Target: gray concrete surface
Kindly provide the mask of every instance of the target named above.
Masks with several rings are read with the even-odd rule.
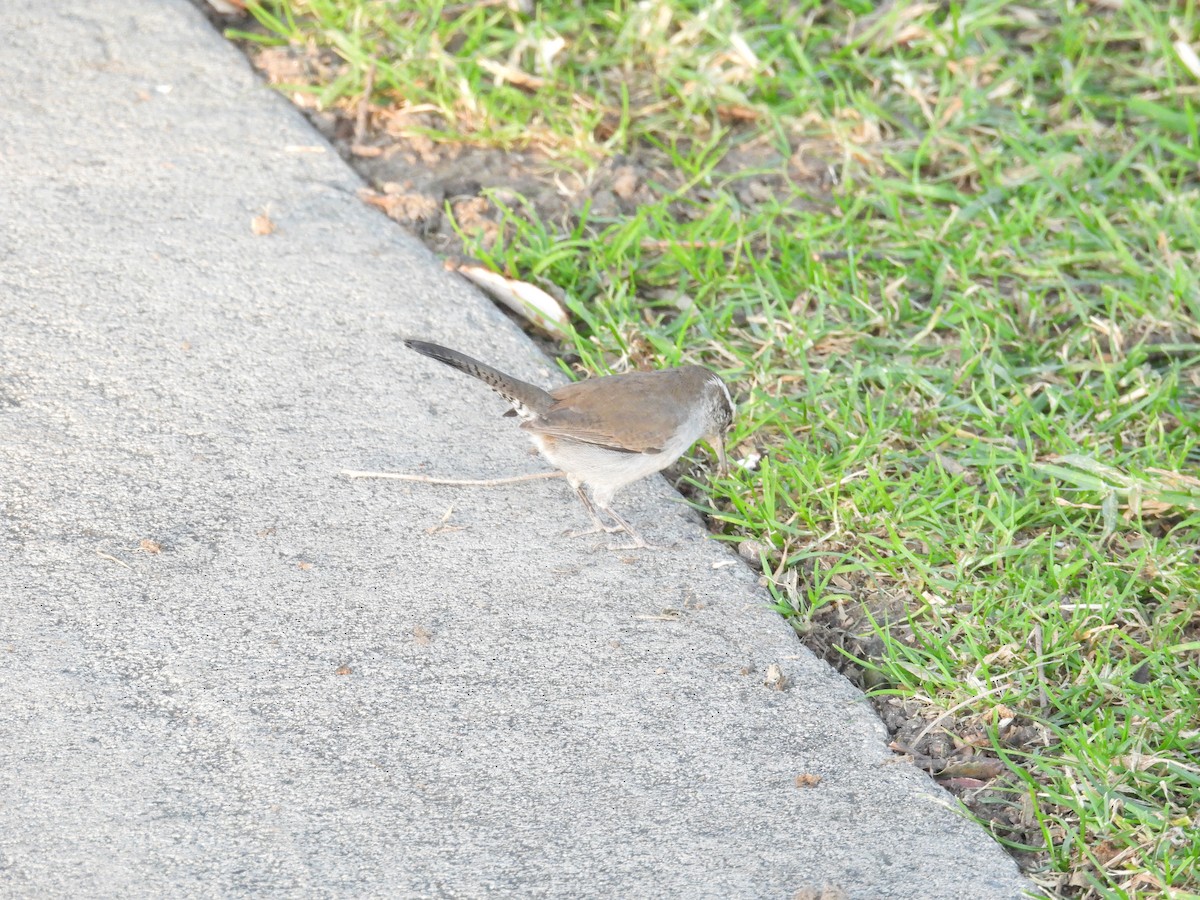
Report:
[[[184,0],[4,0],[0,15],[0,489],[0,893],[6,896],[496,896],[782,897],[827,884],[858,898],[1012,898],[1026,887],[1007,856],[924,776],[886,751],[883,728],[850,685],[802,649],[743,567],[705,533],[662,480],[625,492],[620,507],[674,552],[610,555],[559,534],[587,521],[560,481],[472,490],[343,480],[345,466],[487,476],[539,469],[497,397],[402,348],[398,334],[435,338],[548,384],[552,370],[506,320],[392,223],[356,200],[357,179],[288,103],[257,82],[241,57]],[[266,207],[279,231],[255,236],[250,220]],[[787,672],[788,691],[763,686],[770,664]],[[818,787],[797,789],[800,774],[820,776]]]

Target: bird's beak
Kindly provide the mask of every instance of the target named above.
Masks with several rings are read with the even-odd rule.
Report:
[[[729,475],[729,469],[726,451],[726,438],[724,432],[720,432],[713,438],[713,444],[717,452],[718,458],[718,476],[725,477]]]

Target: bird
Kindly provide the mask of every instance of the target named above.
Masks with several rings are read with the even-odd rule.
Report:
[[[632,544],[610,545],[610,549],[635,549],[652,547],[626,519],[612,508],[613,497],[620,488],[667,468],[698,440],[705,439],[717,452],[719,474],[728,474],[725,440],[734,423],[735,405],[728,387],[718,374],[698,365],[596,377],[546,390],[513,377],[456,350],[422,340],[404,339],[406,347],[482,381],[513,406],[504,416],[516,416],[543,458],[563,473],[591,519],[594,527],[571,535],[625,532]],[[606,514],[616,526],[605,525],[596,509]]]

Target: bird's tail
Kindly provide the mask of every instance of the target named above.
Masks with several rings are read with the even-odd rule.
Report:
[[[515,413],[523,420],[528,420],[547,411],[554,402],[553,398],[544,390],[534,385],[516,379],[462,353],[433,343],[405,338],[404,344],[411,349],[481,380],[513,405]]]

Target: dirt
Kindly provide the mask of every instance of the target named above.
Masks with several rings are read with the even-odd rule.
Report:
[[[504,234],[502,205],[566,233],[576,227],[585,208],[588,222],[602,225],[634,214],[640,207],[671,197],[671,214],[682,220],[701,218],[713,188],[699,186],[684,190],[687,178],[672,165],[667,152],[645,145],[632,152],[599,160],[562,157],[536,147],[512,150],[432,139],[428,134],[445,129],[439,113],[383,106],[318,108],[312,96],[297,93],[291,98],[374,190],[365,198],[410,230],[436,252],[458,258],[465,250],[454,224],[489,247]],[[835,149],[817,142],[797,142],[784,153],[760,140],[739,143],[734,128],[731,149],[717,165],[716,176],[730,179],[726,186],[745,209],[787,198],[796,205],[808,203],[803,196],[824,193],[836,178]],[[275,85],[328,82],[343,65],[333,53],[289,46],[242,46],[264,79]]]
[[[372,186],[377,195],[368,199],[442,255],[459,256],[467,252],[454,225],[489,248],[504,237],[504,207],[565,234],[575,230],[585,209],[588,223],[596,228],[635,214],[639,208],[671,197],[670,214],[680,221],[702,217],[709,191],[703,187],[682,191],[685,180],[660,151],[647,147],[593,163],[553,158],[536,149],[506,150],[455,143],[435,143],[422,132],[440,127],[435,114],[423,113],[404,117],[399,123],[386,112],[371,113],[372,128],[362,141],[355,141],[354,124],[346,113],[325,110],[312,116],[312,121]],[[797,169],[803,162],[761,144],[747,144],[730,151],[717,167],[719,176],[754,171],[755,175],[739,175],[731,190],[746,209],[794,192]]]

